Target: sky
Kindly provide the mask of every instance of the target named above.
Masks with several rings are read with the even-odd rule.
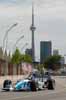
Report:
[[[33,0],[34,4],[35,21],[36,30],[35,33],[35,56],[38,61],[40,58],[40,41],[52,41],[52,50],[54,49],[58,49],[60,54],[65,55],[66,55],[66,0]],[[7,49],[11,52],[13,52],[15,48],[14,49],[14,45],[18,39],[19,38],[23,35],[24,35],[24,39],[23,37],[22,40],[17,44],[16,45],[20,50],[23,54],[26,48],[30,48],[31,46],[31,32],[30,30],[31,22],[32,8],[31,10],[32,4],[32,0],[0,0],[0,46],[4,47],[3,46],[4,37],[8,30],[13,24],[18,23],[16,27],[14,27],[8,32],[8,36]],[[5,43],[4,48],[6,48],[6,40]],[[27,42],[28,44],[28,45],[24,47],[24,46]]]

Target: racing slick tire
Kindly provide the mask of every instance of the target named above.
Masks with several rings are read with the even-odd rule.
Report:
[[[35,81],[31,81],[30,88],[31,86],[31,91],[37,91],[36,86],[36,85]]]
[[[10,91],[10,86],[12,83],[12,81],[10,80],[4,80],[3,85],[2,91],[3,90]]]
[[[12,84],[11,80],[5,80],[3,84],[3,88],[6,88],[6,86]]]
[[[54,88],[55,88],[53,83],[52,80],[48,80],[47,82],[47,86],[48,90],[54,90]]]

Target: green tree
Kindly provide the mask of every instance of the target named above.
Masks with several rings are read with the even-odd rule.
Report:
[[[18,48],[16,48],[16,49],[12,56],[11,61],[13,64],[19,64],[20,62],[21,54]]]
[[[41,73],[43,71],[44,67],[44,65],[43,64],[39,64],[38,63],[37,68]]]
[[[44,67],[47,69],[57,70],[60,69],[61,66],[60,65],[61,56],[59,55],[54,55],[49,57],[48,57],[44,63]]]
[[[20,60],[21,63],[22,61],[25,62],[32,63],[32,57],[29,55],[27,54],[23,55],[22,53]]]
[[[15,64],[20,64],[21,62],[25,62],[32,63],[32,59],[30,55],[25,54],[21,54],[18,48],[17,48],[13,54],[11,60],[12,63]]]

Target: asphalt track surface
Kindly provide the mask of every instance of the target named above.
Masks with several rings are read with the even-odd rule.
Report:
[[[4,92],[0,91],[0,100],[66,100],[66,84],[65,83],[66,79],[62,80],[64,79],[57,79],[56,82],[56,86],[55,90],[48,90],[46,89],[41,91],[33,92]]]
[[[35,92],[1,92],[0,95],[0,100],[66,100],[66,89],[64,90],[59,91],[53,90],[47,90]]]

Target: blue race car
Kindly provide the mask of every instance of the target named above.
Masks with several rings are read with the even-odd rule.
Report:
[[[26,79],[20,80],[19,79],[13,87],[11,80],[5,80],[3,86],[3,90],[10,91],[32,91],[43,90],[45,88],[50,89],[50,90],[55,88],[55,80],[50,77],[52,76],[47,75],[42,76],[44,77],[37,77],[34,75],[32,75]]]
[[[36,91],[37,90],[35,81],[28,79],[24,79],[22,80],[18,80],[14,86],[12,85],[12,81],[10,80],[6,80],[4,81],[2,90],[9,91]]]
[[[36,90],[36,85],[35,81],[27,79],[25,79],[23,80],[17,81],[14,87],[14,90],[19,91],[36,91],[37,89]]]

